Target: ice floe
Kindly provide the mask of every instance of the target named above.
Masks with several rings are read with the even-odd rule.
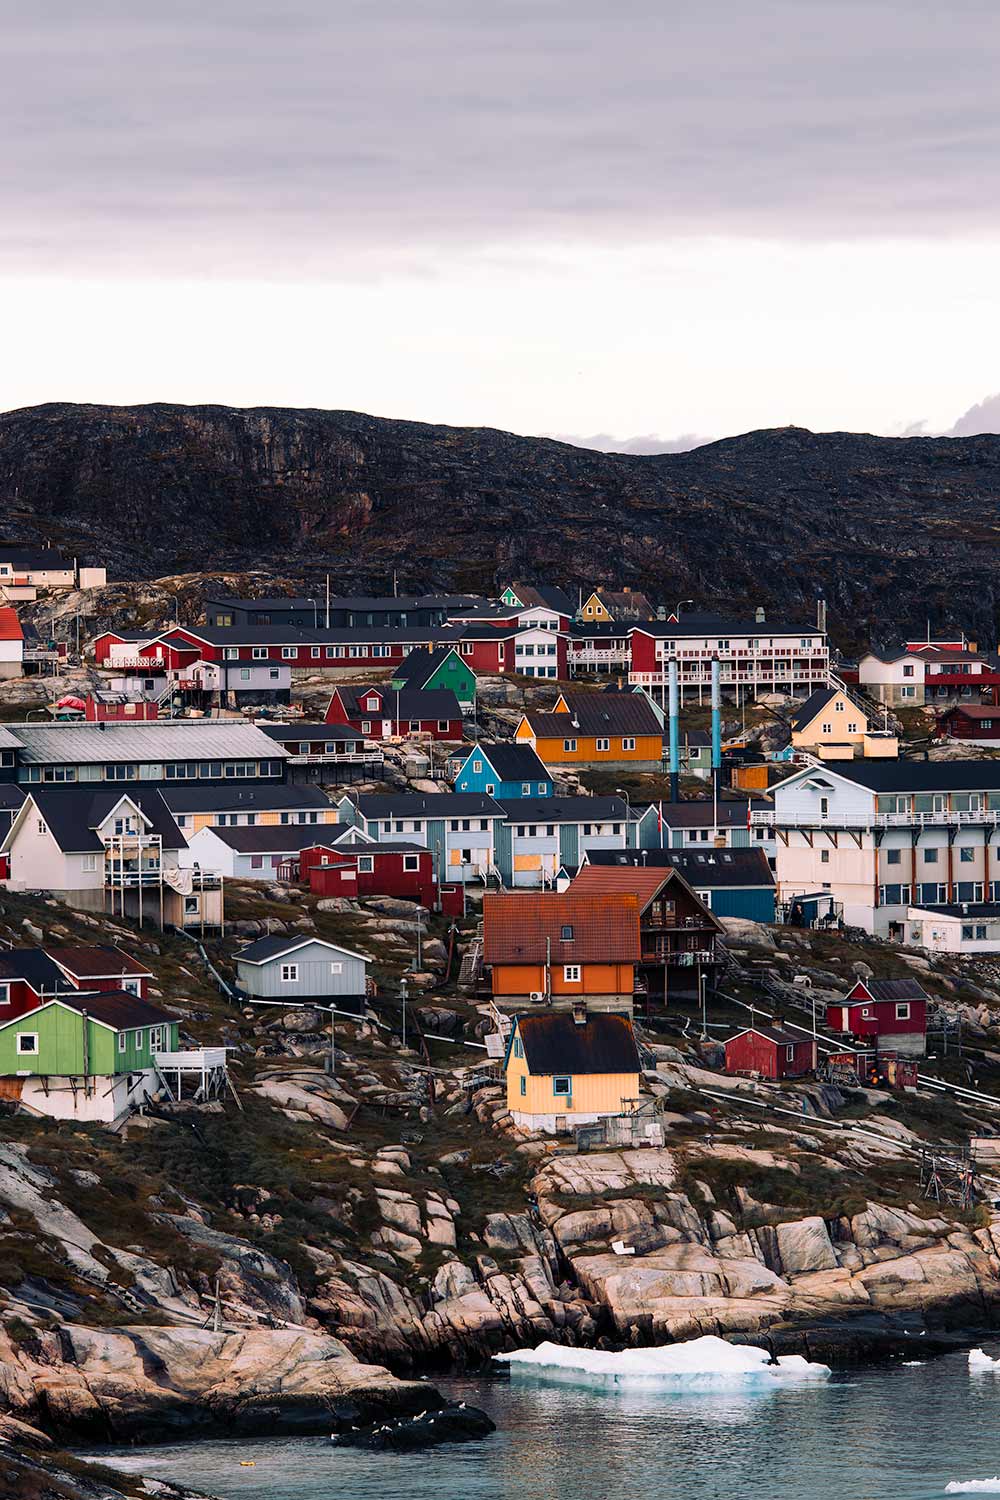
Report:
[[[985,1493],[1000,1493],[1000,1475],[981,1480],[959,1481],[950,1481],[945,1488],[945,1493],[950,1494]]]
[[[968,1360],[969,1370],[974,1370],[1000,1372],[1000,1359],[993,1359],[981,1349],[977,1348],[969,1351]]]
[[[780,1383],[828,1380],[831,1368],[796,1355],[785,1356],[772,1363],[768,1351],[756,1347],[734,1345],[714,1336],[705,1336],[682,1343],[649,1349],[614,1352],[568,1348],[546,1341],[534,1349],[493,1356],[496,1361],[507,1364],[512,1374],[585,1385],[655,1389],[690,1389],[745,1385],[761,1388]]]

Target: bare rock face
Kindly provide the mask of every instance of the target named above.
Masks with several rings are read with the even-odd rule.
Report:
[[[410,1413],[441,1404],[440,1396],[426,1385],[399,1381],[382,1367],[359,1363],[339,1340],[297,1329],[215,1333],[207,1330],[143,1327],[96,1329],[65,1325],[56,1332],[40,1332],[37,1338],[15,1344],[0,1331],[0,1402],[16,1417],[63,1435],[95,1441],[149,1441],[212,1432],[323,1432],[340,1429],[390,1413]]]

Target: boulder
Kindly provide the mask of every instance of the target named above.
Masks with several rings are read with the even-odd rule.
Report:
[[[797,1221],[788,1222],[775,1226],[778,1249],[782,1267],[786,1275],[836,1269],[838,1261],[824,1220],[818,1216],[810,1216]]]
[[[733,917],[719,917],[730,946],[748,946],[776,950],[775,937],[767,926],[749,919]]]

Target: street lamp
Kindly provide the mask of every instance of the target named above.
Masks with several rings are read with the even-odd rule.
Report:
[[[693,605],[694,601],[693,599],[688,599],[684,600],[679,600],[675,607],[674,615],[679,621],[681,609],[686,606]]]

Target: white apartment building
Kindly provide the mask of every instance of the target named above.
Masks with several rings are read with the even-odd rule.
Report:
[[[916,646],[911,644],[896,653],[888,653],[884,656],[870,652],[860,658],[858,670],[859,687],[871,697],[888,705],[907,707],[943,706],[949,702],[967,702],[993,701],[995,689],[1000,685],[1000,675],[989,658],[973,650],[934,645]]]
[[[793,897],[823,891],[842,906],[843,921],[889,939],[922,942],[910,933],[911,911],[987,904],[1000,901],[1000,761],[860,762],[803,770],[775,788],[773,812],[751,812],[751,823],[765,819],[775,827],[777,896],[780,904]]]
[[[753,620],[734,620],[711,614],[682,614],[679,618],[639,623],[632,627],[629,682],[639,687],[662,688],[668,684],[668,661],[676,656],[681,700],[695,690],[700,700],[710,687],[712,659],[717,656],[720,663],[720,685],[739,699],[744,693],[754,697],[761,693],[808,694],[830,682],[829,652],[825,631],[816,626],[767,623],[762,609]]]

